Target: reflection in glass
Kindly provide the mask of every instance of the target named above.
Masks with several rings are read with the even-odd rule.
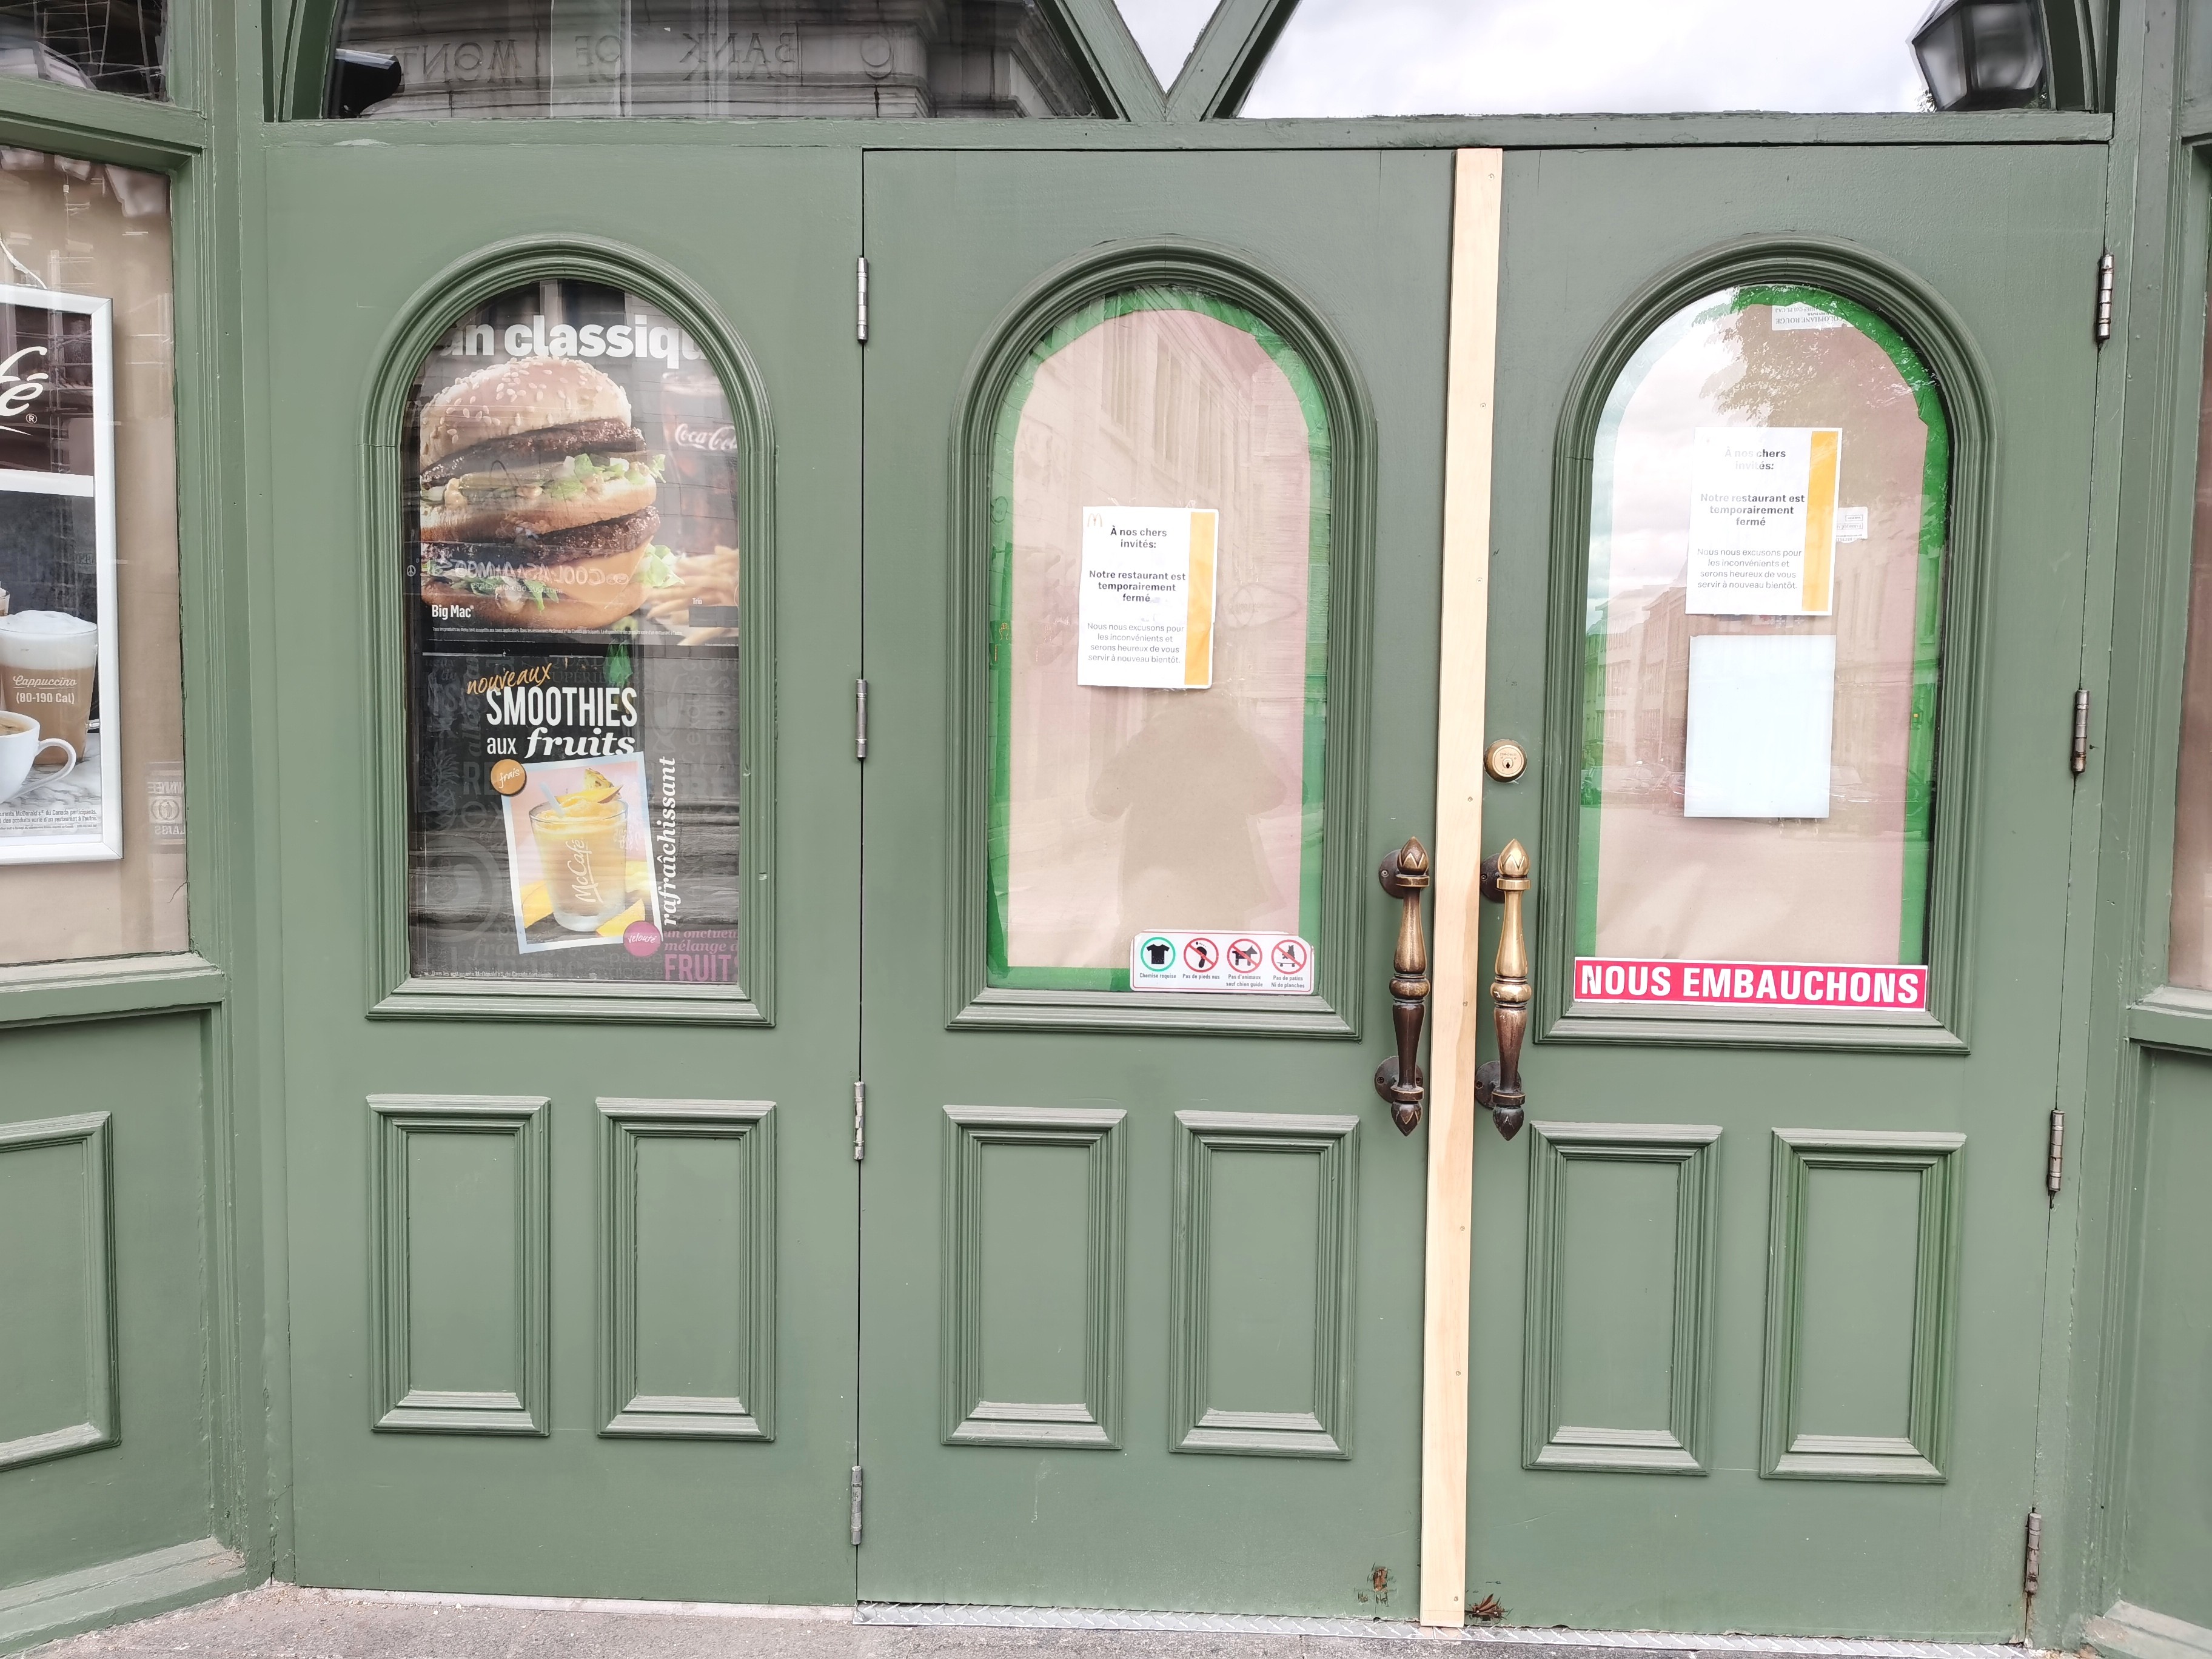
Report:
[[[1121,14],[1163,89],[1171,87],[1217,5],[1217,0],[1118,0]]]
[[[1854,302],[1813,288],[1747,287],[1712,295],[1668,319],[1638,349],[1607,398],[1592,463],[1577,954],[1609,958],[1888,963],[1924,962],[1942,568],[1948,524],[1948,430],[1937,388],[1917,355],[1892,326]]]
[[[1000,412],[992,468],[990,670],[993,677],[991,983],[1006,986],[1127,990],[1133,937],[1140,931],[1212,928],[1318,935],[1326,684],[1331,438],[1316,384],[1303,358],[1260,319],[1194,290],[1141,289],[1093,303],[1061,321],[1030,353]],[[1176,690],[1079,683],[1085,509],[1209,509],[1218,516],[1209,686]]]
[[[1822,112],[1917,111],[1929,107],[1911,42],[1928,9],[1927,0],[1853,0],[1847,7],[1777,9],[1765,0],[1681,0],[1661,6],[1648,0],[1300,0],[1238,112],[1252,118],[1442,114],[1705,112],[1730,110]]]
[[[1097,108],[1093,88],[1037,0],[949,0],[927,6],[895,6],[864,0],[349,0],[337,38],[340,49],[395,60],[399,89],[362,112],[372,116],[790,116],[1021,118],[1090,115]]]
[[[0,0],[0,73],[155,100],[167,97],[164,76],[166,11],[165,0]]]
[[[2198,467],[2194,523],[2188,640],[2177,781],[2176,823],[2167,981],[2174,985],[2212,990],[2212,337],[2207,338],[2207,377],[2201,394]]]
[[[410,751],[410,942],[413,972],[421,976],[735,985],[740,908],[738,684],[741,440],[718,377],[691,337],[651,304],[618,289],[582,282],[551,282],[512,289],[463,316],[418,371],[403,445]]]
[[[63,737],[84,760],[61,776],[59,765],[40,766],[18,785],[0,755],[0,965],[188,949],[173,286],[167,180],[160,175],[14,148],[0,149],[0,468],[16,476],[0,493],[0,612],[13,619],[0,629],[0,706],[9,713],[0,748],[27,744],[23,725],[36,720],[41,738]],[[20,488],[27,473],[91,471],[91,403],[64,402],[57,446],[36,437],[47,398],[76,380],[67,357],[85,338],[73,324],[64,339],[27,334],[21,325],[57,295],[104,299],[112,304],[117,707],[105,708],[86,647],[86,623],[97,617],[94,500],[86,495]],[[104,791],[119,778],[121,859],[84,862],[15,862],[28,842],[98,833],[112,799]],[[38,380],[42,349],[64,354],[46,382]]]

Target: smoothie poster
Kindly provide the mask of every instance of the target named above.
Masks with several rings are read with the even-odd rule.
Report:
[[[0,865],[121,858],[121,744],[115,615],[116,547],[110,301],[32,287],[0,285]]]
[[[409,623],[410,761],[410,940],[411,970],[416,976],[736,987],[740,903],[738,443],[720,383],[690,336],[637,296],[593,283],[530,283],[467,313],[422,364],[403,439],[404,541],[397,563]]]

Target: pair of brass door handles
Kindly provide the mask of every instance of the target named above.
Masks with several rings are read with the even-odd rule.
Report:
[[[1477,1103],[1490,1111],[1501,1134],[1510,1140],[1524,1120],[1526,1098],[1520,1075],[1520,1055],[1530,1014],[1529,960],[1524,934],[1522,900],[1530,885],[1530,860],[1522,843],[1514,839],[1480,867],[1482,896],[1504,907],[1491,991],[1498,1057],[1478,1066],[1474,1091]],[[1422,896],[1432,881],[1429,854],[1418,838],[1411,838],[1382,861],[1377,876],[1384,891],[1402,902],[1390,984],[1397,1052],[1383,1060],[1375,1074],[1375,1086],[1402,1133],[1410,1134],[1420,1121],[1427,1085],[1417,1059],[1431,988],[1421,912]]]

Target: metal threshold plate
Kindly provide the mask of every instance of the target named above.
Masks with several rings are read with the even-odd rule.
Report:
[[[1424,1642],[1465,1643],[1519,1650],[1604,1650],[1620,1653],[1803,1656],[1809,1659],[2027,1659],[2031,1650],[2021,1645],[1837,1638],[1772,1637],[1480,1626],[1455,1629],[1395,1620],[931,1604],[861,1602],[854,1610],[854,1624],[915,1627],[976,1627],[1041,1630],[1309,1636]]]

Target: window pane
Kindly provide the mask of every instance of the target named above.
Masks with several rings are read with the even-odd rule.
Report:
[[[2212,338],[2207,339],[2208,374],[2202,397],[2189,628],[2177,785],[2178,790],[2168,978],[2173,985],[2212,989]]]
[[[1922,963],[1925,955],[1942,569],[1948,521],[1948,432],[1937,387],[1896,330],[1855,303],[1817,289],[1752,287],[1717,293],[1669,318],[1637,351],[1607,399],[1593,459],[1577,954],[1605,963]],[[1917,1006],[1925,975],[1887,978],[1893,1005]],[[1577,972],[1577,995],[1614,994]]]
[[[1858,0],[1816,23],[1803,9],[1778,9],[1762,0],[1300,0],[1239,112],[1248,117],[1352,117],[1373,115],[1688,112],[1735,110],[1824,112],[1913,111],[1928,107],[1911,43],[1929,9],[1928,0]],[[1972,9],[2030,19],[2028,85],[2039,79],[2041,59],[2027,6],[2019,1]]]
[[[173,304],[168,191],[163,177],[10,148],[0,150],[0,964],[187,949]]]
[[[147,99],[166,99],[165,70],[166,6],[161,0],[0,0],[0,73]]]
[[[1243,933],[1318,935],[1330,532],[1331,437],[1316,384],[1303,359],[1261,322],[1237,307],[1195,291],[1142,288],[1090,305],[1055,326],[1018,374],[997,422],[992,485],[991,668],[994,678],[991,983],[1002,986],[1127,990],[1136,937],[1164,930],[1216,930],[1223,951]],[[1105,558],[1133,529],[1191,574],[1121,580]]]
[[[687,334],[637,296],[593,283],[551,282],[513,289],[465,316],[418,373],[403,452],[414,460],[404,483],[411,747],[410,947],[416,975],[732,984],[739,915],[738,627],[740,435],[717,377]]]
[[[330,91],[330,114],[417,117],[800,116],[1018,118],[1093,115],[1094,89],[1036,0],[953,0],[925,7],[885,7],[873,0],[479,0],[463,8],[433,0],[349,0]]]
[[[1216,9],[1218,0],[1119,0],[1119,9],[1162,88],[1173,85],[1190,52]]]

